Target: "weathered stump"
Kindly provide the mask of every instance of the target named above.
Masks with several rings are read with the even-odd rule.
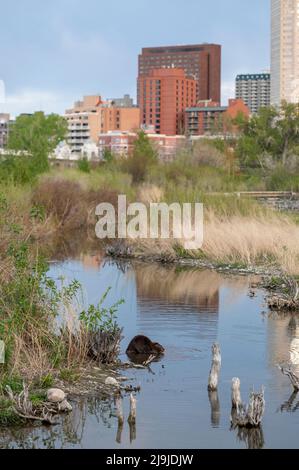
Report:
[[[264,387],[260,393],[251,392],[250,398],[248,406],[243,405],[243,404],[233,411],[231,419],[233,427],[247,428],[251,428],[260,427],[265,410]]]
[[[133,394],[131,394],[130,397],[130,414],[128,420],[129,423],[136,423],[137,407],[137,401]]]
[[[137,401],[135,397],[134,397],[132,393],[130,396],[130,414],[128,420],[129,425],[130,429],[130,440],[131,444],[134,440],[136,440],[137,433],[136,432],[136,426],[137,406]]]
[[[238,408],[242,406],[241,392],[240,389],[241,383],[239,378],[233,378],[232,381],[232,409],[240,409]]]
[[[219,376],[221,367],[221,353],[220,348],[218,344],[213,344],[212,349],[212,365],[209,378],[208,386],[208,390],[211,391],[217,391],[218,387]]]

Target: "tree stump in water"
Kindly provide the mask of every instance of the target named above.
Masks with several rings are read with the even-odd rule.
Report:
[[[240,406],[242,406],[241,392],[240,389],[241,383],[239,378],[233,378],[232,381],[232,408],[235,409],[239,409]]]
[[[221,353],[220,348],[218,344],[213,344],[212,349],[212,365],[209,378],[208,386],[208,390],[211,391],[217,391],[218,387],[219,376],[221,367]]]
[[[233,427],[245,427],[249,428],[260,427],[265,410],[264,388],[260,393],[256,393],[252,392],[250,398],[248,406],[242,405],[237,408],[232,414],[232,419],[231,417]]]

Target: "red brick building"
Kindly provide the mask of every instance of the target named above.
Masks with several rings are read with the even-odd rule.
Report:
[[[185,119],[186,125],[186,134],[190,136],[203,135],[221,134],[224,132],[236,133],[236,128],[231,124],[231,120],[235,118],[240,114],[248,118],[251,112],[242,99],[230,99],[228,106],[220,106],[220,104],[216,102],[210,101],[199,102],[196,107],[191,107],[186,109],[186,115]]]
[[[134,147],[134,143],[138,137],[138,133],[128,132],[109,132],[104,134],[100,134],[98,143],[99,149],[99,155],[101,159],[104,157],[105,151],[110,151],[114,155],[118,157],[126,157],[132,154]],[[165,162],[173,160],[177,154],[186,144],[186,136],[169,136],[158,134],[147,134],[148,137],[153,146],[156,150],[160,160]]]
[[[185,109],[196,104],[197,98],[197,81],[191,78],[187,77],[183,69],[169,68],[163,68],[149,71],[147,75],[141,75],[138,80],[139,84],[139,94],[140,122],[142,126],[152,126],[157,134],[174,135],[182,135],[185,131]]]
[[[203,44],[199,45],[190,45],[144,48],[139,56],[139,64],[138,77],[145,76],[152,70],[162,68],[169,68],[171,67],[183,69],[188,77],[192,77],[198,82],[197,95],[197,100],[206,100],[210,99],[216,102],[221,102],[221,46],[216,44]],[[139,89],[138,91],[138,105],[139,103]]]

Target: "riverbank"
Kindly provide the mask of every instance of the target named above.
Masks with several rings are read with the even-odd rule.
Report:
[[[156,241],[149,240],[129,241],[119,249],[118,244],[106,252],[115,257],[128,257],[152,263],[173,264],[182,269],[190,267],[214,269],[218,271],[245,275],[252,273],[263,276],[263,285],[269,287],[272,294],[288,296],[286,278],[297,279],[299,266],[299,228],[297,216],[284,214],[261,206],[254,201],[242,200],[232,197],[213,196],[199,190],[191,191],[179,185],[177,193],[169,186],[157,186],[148,182],[132,185],[129,175],[116,171],[86,174],[73,170],[59,174],[55,171],[40,178],[32,187],[2,185],[0,203],[1,218],[0,223],[1,337],[5,341],[6,351],[5,364],[2,368],[0,380],[3,400],[7,400],[3,384],[11,385],[25,381],[33,385],[33,397],[40,383],[60,380],[58,371],[62,369],[79,380],[76,374],[77,369],[89,367],[88,336],[85,327],[75,334],[71,327],[81,311],[72,304],[80,288],[74,279],[69,285],[55,286],[47,274],[49,258],[55,257],[54,241],[68,244],[74,251],[82,249],[81,242],[77,244],[76,239],[79,232],[94,247],[98,244],[94,231],[96,221],[95,206],[102,202],[110,202],[116,206],[117,197],[120,192],[127,195],[129,201],[140,200],[146,204],[163,201],[170,203],[177,197],[180,202],[202,200],[205,206],[205,241],[201,250],[186,252],[183,247],[183,241],[164,240]],[[64,329],[57,334],[53,326],[61,307],[71,313]],[[97,312],[101,316],[101,306],[95,306],[89,312]],[[20,390],[19,384],[14,391]]]

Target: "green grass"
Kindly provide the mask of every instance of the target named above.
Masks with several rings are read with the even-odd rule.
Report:
[[[48,373],[40,378],[39,384],[41,388],[46,389],[51,388],[54,384],[54,378],[52,374],[50,373]]]
[[[80,376],[80,372],[79,374],[76,370],[70,369],[64,369],[60,371],[60,379],[68,383],[74,383],[79,380]]]
[[[0,427],[4,427],[21,425],[24,421],[24,420],[17,415],[13,409],[11,402],[7,399],[2,397],[0,397]]]

